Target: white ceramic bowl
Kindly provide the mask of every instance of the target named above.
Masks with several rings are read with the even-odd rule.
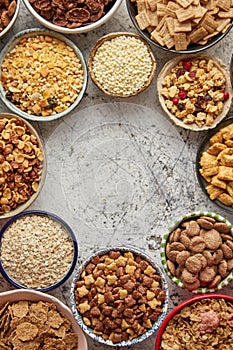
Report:
[[[78,346],[77,350],[87,350],[88,348],[86,339],[84,334],[77,323],[70,309],[62,302],[58,299],[51,295],[43,293],[38,291],[26,290],[13,290],[1,293],[0,294],[0,304],[11,303],[9,304],[20,301],[25,301],[40,302],[38,301],[48,302],[54,304],[57,308],[57,309],[63,316],[69,320],[72,326],[74,332],[78,337]]]
[[[96,21],[91,23],[91,24],[80,26],[76,28],[71,29],[63,26],[56,25],[51,22],[47,20],[43,17],[34,9],[29,0],[23,0],[23,1],[25,5],[28,10],[36,20],[46,27],[55,31],[58,32],[65,34],[76,34],[85,33],[93,30],[97,28],[107,22],[115,13],[119,7],[122,1],[123,0],[113,0],[106,9],[105,14],[101,18]]]
[[[16,5],[16,9],[12,18],[11,19],[11,20],[7,27],[4,28],[0,33],[0,39],[11,29],[15,22],[19,12],[21,0],[17,0]]]
[[[90,255],[81,265],[74,274],[71,286],[70,300],[73,313],[80,327],[95,341],[105,345],[118,347],[133,346],[145,340],[157,331],[166,315],[168,306],[168,287],[164,273],[160,267],[155,263],[153,259],[137,248],[131,246],[129,247],[112,247],[104,248]],[[156,303],[160,310],[157,315],[157,320],[151,321],[151,326],[142,334],[135,336],[135,335],[130,339],[117,342],[107,339],[99,333],[96,333],[93,328],[86,323],[82,314],[78,311],[76,303],[76,283],[81,279],[85,269],[86,269],[87,265],[93,266],[93,260],[99,257],[108,255],[111,252],[116,253],[120,252],[121,256],[120,258],[124,258],[126,253],[132,253],[135,258],[138,257],[144,260],[156,271],[156,275],[159,276],[159,287],[156,282],[158,288],[162,291],[164,300],[161,299],[160,306],[155,299],[156,297],[152,295],[151,301]],[[117,303],[120,302],[119,296],[115,295],[118,300],[114,299],[115,304],[113,307],[113,301],[106,300],[105,304],[117,311]],[[121,281],[119,276],[120,282],[112,285],[112,287],[118,286],[120,289],[125,291],[126,286],[122,287]],[[121,316],[118,314],[118,322],[120,318],[127,320],[127,316],[124,316],[121,309]],[[124,304],[124,308],[127,308],[127,299],[125,295],[125,302],[122,296],[122,300]],[[134,289],[128,292],[128,296],[132,298],[132,292],[137,290],[135,286]],[[139,286],[145,285],[137,279],[137,288]],[[103,320],[101,320],[101,324],[107,322],[106,315],[105,315]],[[143,311],[140,317],[137,321],[142,323]],[[99,294],[103,295],[103,288],[101,288]],[[148,286],[144,288],[149,292],[150,287]],[[85,291],[85,284],[80,288]],[[130,331],[130,326],[128,323],[127,330]],[[106,283],[107,287],[111,287],[111,284]],[[87,274],[87,280],[92,276]],[[140,305],[145,301],[141,301],[137,303]],[[150,303],[149,298],[148,300],[149,304],[146,306],[150,309],[149,305]],[[133,273],[131,278],[136,278]],[[109,277],[111,281],[111,271]],[[149,316],[147,316],[147,321],[149,321]],[[94,295],[92,295],[92,300],[94,299]],[[93,289],[95,289],[95,285],[93,285]],[[128,306],[128,308],[132,308],[132,306]],[[112,318],[111,314],[108,318]],[[127,281],[131,279],[128,277]],[[126,332],[124,329],[122,333]],[[105,314],[104,310],[102,314]]]
[[[80,61],[82,66],[83,72],[83,82],[82,87],[77,97],[74,101],[66,110],[47,116],[43,116],[30,114],[26,112],[19,108],[8,99],[5,97],[6,92],[0,83],[0,97],[7,107],[13,112],[17,114],[26,119],[33,121],[51,121],[65,116],[75,109],[82,99],[86,89],[88,80],[88,76],[86,63],[83,55],[79,48],[70,40],[63,35],[47,29],[30,28],[30,29],[25,30],[18,33],[14,36],[11,39],[4,47],[1,51],[0,56],[0,68],[6,54],[12,51],[13,49],[22,39],[39,35],[50,36],[64,42],[73,49]]]

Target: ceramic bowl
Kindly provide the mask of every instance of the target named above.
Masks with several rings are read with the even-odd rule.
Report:
[[[20,213],[28,208],[36,199],[40,193],[44,184],[47,170],[46,161],[46,157],[42,140],[37,132],[30,122],[16,115],[7,113],[2,113],[0,116],[0,123],[2,124],[6,122],[6,128],[2,129],[0,133],[1,154],[3,170],[5,175],[1,176],[1,198],[0,196],[1,204],[0,220],[7,219]],[[16,123],[19,125],[25,125],[25,131],[23,135],[19,136],[20,146],[27,157],[31,151],[31,144],[26,145],[22,148],[23,142],[20,136],[32,138],[38,142],[38,145],[34,145],[34,156],[36,155],[39,166],[31,160],[31,165],[27,163],[27,158],[23,160],[18,147],[17,144],[10,143],[16,153],[12,161],[12,157],[13,153],[9,152],[8,142],[4,141],[5,135],[2,133],[8,133],[6,129],[9,125],[12,125]],[[22,174],[20,169],[29,169],[29,165],[32,166],[32,170],[28,172],[29,176],[33,176],[32,171],[37,171],[36,181],[29,178],[22,181]],[[22,191],[25,186],[28,190],[30,185],[30,191],[33,190],[31,194],[30,193],[26,196]],[[21,181],[21,190],[15,190],[17,188],[17,181]],[[12,166],[15,170],[14,171],[15,175],[13,180],[12,178],[12,172],[13,174]],[[8,202],[12,200],[12,207]],[[14,163],[15,161],[18,165],[22,163],[21,167]],[[6,169],[10,167],[10,172]],[[17,159],[21,157],[21,160]]]
[[[209,55],[199,54],[201,55],[180,55],[172,59],[165,64],[158,75],[157,84],[158,97],[162,108],[166,114],[174,124],[185,129],[196,131],[201,131],[214,128],[228,113],[231,106],[232,96],[232,91],[229,70],[221,60]],[[211,61],[219,73],[225,77],[225,82],[222,84],[222,78],[217,82],[212,83],[211,68],[207,74],[207,68]],[[218,102],[223,103],[223,109],[215,111]],[[196,92],[196,83],[201,87],[200,91]],[[200,65],[203,61],[205,62],[203,71]],[[194,102],[192,94],[198,94]],[[172,83],[168,83],[173,75]],[[215,87],[218,83],[218,91]],[[202,79],[203,74],[205,74],[205,78]],[[184,96],[180,95],[184,92]],[[185,115],[181,114],[185,112]],[[172,84],[175,86],[170,86]]]
[[[70,298],[72,310],[76,320],[82,329],[96,342],[107,345],[120,347],[125,346],[133,346],[141,342],[146,339],[158,330],[166,314],[168,305],[168,288],[166,280],[160,267],[148,256],[143,252],[136,248],[132,247],[108,247],[100,250],[94,253],[84,261],[74,274],[73,280],[71,286]],[[143,333],[137,336],[132,334],[132,327],[130,331],[133,318],[135,322],[135,316],[128,315],[139,311],[132,305],[136,305],[135,299],[133,299],[131,293],[138,294],[131,283],[137,272],[134,275],[135,265],[135,258],[138,262],[142,259],[146,265],[151,267],[152,274],[156,273],[158,282],[153,283],[159,293],[156,298],[160,299],[159,295],[162,295],[161,301],[155,299],[155,294],[151,293],[151,302],[156,304],[155,311],[158,310],[154,321],[149,320],[150,315],[145,316],[144,321],[150,323],[147,330]],[[110,312],[106,318],[107,309],[119,313],[117,318],[120,323],[119,327],[124,327],[122,333],[131,332],[131,338],[123,340],[116,337],[119,331],[111,331],[111,339],[96,329],[94,331],[93,326],[89,323],[87,317],[98,311],[95,303],[98,298],[101,311],[103,316],[99,324],[100,327],[108,322],[112,322]],[[87,288],[93,291],[92,297],[93,303],[89,311],[85,314],[86,300],[86,288],[80,280],[85,276],[85,282],[90,285]],[[104,263],[108,264],[106,270],[106,274],[108,281],[106,284],[107,291],[105,292],[103,275],[100,270],[95,276],[95,265],[97,270],[101,265],[104,270]],[[150,294],[149,289],[149,285],[145,286],[146,274],[149,270],[144,267],[144,271],[142,283],[138,287]],[[77,302],[76,298],[80,293],[84,296],[83,301],[78,301],[78,309],[76,304]],[[146,309],[141,305],[142,315],[137,319],[140,324],[141,320]],[[121,275],[117,284],[118,278],[111,269],[113,268],[118,271]],[[97,288],[94,283],[91,289],[94,275],[97,282]],[[114,286],[115,298],[112,299],[111,291]],[[102,306],[101,298],[106,300]],[[123,287],[116,287],[123,282]],[[99,293],[95,296],[96,288]],[[128,265],[124,268],[126,262],[132,266]],[[129,306],[130,299],[133,304]],[[121,264],[121,270],[117,269]],[[148,310],[150,302],[148,298]],[[102,287],[98,284],[102,282]],[[124,274],[127,269],[127,275]],[[116,307],[120,304],[120,308]],[[121,296],[121,301],[118,296]],[[130,310],[133,307],[134,311]],[[142,299],[138,305],[143,301]],[[123,310],[125,315],[123,317]],[[102,265],[98,264],[102,262]]]
[[[10,2],[10,4],[7,9],[6,7],[4,10],[6,10],[9,15],[9,10],[10,12],[10,21],[8,25],[3,28],[0,32],[0,39],[12,28],[18,16],[19,11],[21,2],[21,0],[14,0]],[[3,6],[5,6],[1,4],[1,8]]]
[[[156,74],[156,61],[150,46],[147,43],[147,42],[138,35],[134,33],[124,32],[117,32],[115,33],[110,33],[100,38],[93,47],[90,54],[88,62],[88,68],[91,79],[102,92],[113,97],[120,97],[125,98],[136,95],[140,93],[150,86]],[[144,49],[144,58],[141,53],[139,58],[137,54],[136,55],[137,49],[133,46],[137,43],[141,44],[140,50]],[[145,69],[139,72],[137,65],[142,65],[144,60],[146,67],[150,67],[144,76]],[[107,57],[104,61],[102,57],[104,51],[109,49],[112,46],[110,53],[114,52],[111,57],[106,51]],[[131,51],[135,53],[129,60],[127,50],[130,44],[133,47]],[[139,75],[143,77],[143,81],[136,81]],[[118,72],[127,72],[127,76]],[[124,44],[120,44],[120,40],[124,40]],[[106,65],[106,60],[110,61]],[[132,43],[128,42],[132,39]],[[101,68],[101,72],[97,70]],[[115,71],[119,73],[115,75]],[[105,50],[103,47],[105,44]]]
[[[232,28],[232,19],[228,19],[225,27],[222,32],[215,31],[215,35],[209,35],[208,31],[204,33],[208,39],[202,41],[201,39],[200,43],[191,43],[185,48],[176,49],[174,45],[174,41],[171,41],[168,29],[165,30],[163,20],[164,15],[161,14],[160,21],[159,26],[160,24],[162,31],[160,32],[165,32],[167,34],[167,38],[165,42],[167,42],[167,47],[164,43],[164,38],[162,35],[163,42],[153,39],[151,35],[151,31],[158,27],[158,23],[156,26],[148,26],[148,30],[139,28],[145,28],[140,25],[140,27],[136,17],[138,14],[137,1],[130,0],[126,0],[127,9],[132,22],[139,34],[153,46],[156,48],[175,53],[184,54],[199,53],[210,48],[216,44],[223,39]],[[148,15],[152,17],[154,16],[154,20],[156,20],[156,14],[155,16],[153,10],[151,10],[151,14]],[[185,41],[184,37],[181,37],[180,42]],[[147,17],[143,25],[147,25]],[[190,29],[197,26],[191,24]],[[171,14],[170,21],[175,17]],[[197,14],[198,11],[194,9],[193,12]],[[138,6],[140,6],[140,1],[138,1]],[[184,10],[185,11],[189,10],[186,7]],[[205,9],[202,13],[204,14]],[[221,22],[220,17],[219,20]],[[153,1],[152,4],[153,7]]]
[[[13,290],[0,293],[0,302],[1,306],[7,303],[11,306],[11,304],[18,305],[15,303],[21,302],[21,307],[18,311],[24,313],[25,308],[23,306],[22,301],[26,301],[30,303],[33,302],[40,302],[51,303],[54,308],[59,312],[61,316],[70,322],[73,331],[78,338],[78,346],[76,350],[88,350],[87,342],[86,338],[83,332],[77,323],[71,311],[65,304],[55,297],[51,295],[37,291],[19,289],[21,290]],[[44,310],[42,307],[41,313],[44,317]],[[38,319],[35,316],[33,322]],[[40,317],[40,322],[43,322],[41,318]],[[68,350],[68,346],[66,349]]]
[[[55,214],[39,210],[26,211],[10,219],[2,228],[0,232],[0,270],[4,278],[10,283],[17,288],[28,288],[46,292],[54,289],[64,284],[71,275],[76,265],[78,253],[78,245],[75,235],[69,225],[60,217]]]
[[[220,183],[221,188],[217,182],[216,182],[218,174],[215,171],[213,174],[214,167],[224,165],[224,160],[222,161],[220,155],[221,150],[216,148],[216,152],[213,153],[213,149],[217,146],[218,142],[221,142],[227,150],[222,153],[224,159],[224,153],[229,151],[232,148],[229,145],[230,140],[228,137],[228,142],[225,138],[219,139],[218,135],[229,134],[230,130],[233,129],[233,117],[229,117],[221,122],[213,129],[208,132],[199,145],[197,152],[196,161],[196,175],[200,186],[203,192],[208,198],[209,200],[217,206],[231,213],[233,212],[233,193],[230,192],[231,186],[231,181],[227,181]],[[228,164],[229,168],[233,168],[233,162],[232,165]],[[209,158],[209,162],[207,162],[207,157]],[[226,142],[228,146],[224,143]]]
[[[56,60],[50,68],[49,64],[52,64],[51,57],[47,57],[45,51],[40,54],[40,48],[36,47],[35,43],[32,44],[35,55],[31,56],[35,60],[29,64],[32,71],[37,72],[37,79],[43,81],[43,88],[39,92],[35,90],[35,81],[33,81],[31,85],[28,86],[28,80],[26,83],[31,97],[20,104],[19,99],[19,95],[25,91],[24,85],[25,81],[24,73],[21,74],[16,81],[17,83],[17,87],[12,83],[7,92],[3,86],[3,82],[0,86],[0,97],[7,107],[13,112],[28,120],[35,121],[52,121],[64,117],[76,108],[81,101],[86,90],[88,77],[86,63],[82,53],[78,47],[69,39],[63,35],[46,29],[31,28],[20,32],[13,36],[9,42],[5,45],[0,54],[0,62],[2,81],[3,79],[3,70],[2,65],[5,58],[22,40],[35,37],[41,36],[45,38],[45,42],[49,38],[56,39],[63,43],[70,48],[71,48],[79,60],[82,79],[82,82],[76,98],[75,96],[67,100],[70,91],[65,91],[58,94],[58,89],[55,85],[54,78],[52,75],[54,69],[66,71],[67,77],[73,76],[64,65],[62,69],[62,58],[58,65]],[[33,99],[35,105],[39,104],[41,111],[35,112],[32,108],[28,109],[27,104],[30,104]],[[58,107],[65,102],[65,109],[56,111],[56,106]],[[12,101],[12,94],[19,100]],[[61,46],[60,51],[65,49]],[[55,51],[59,50],[58,46]],[[60,75],[56,72],[56,76]],[[75,80],[79,80],[77,76]],[[46,103],[42,105],[42,101]],[[36,75],[35,72],[34,80]]]
[[[121,4],[122,0],[115,0],[109,1],[107,5],[104,6],[104,12],[100,18],[97,12],[93,13],[94,18],[88,22],[79,23],[76,27],[72,28],[72,27],[68,28],[64,22],[64,15],[61,19],[61,21],[55,21],[56,24],[53,23],[52,19],[47,18],[48,11],[44,11],[42,15],[29,0],[23,0],[26,7],[33,17],[44,26],[54,31],[59,32],[65,34],[76,34],[85,33],[94,30],[102,25],[111,19]],[[103,10],[102,6],[98,3],[94,2],[93,6],[98,6],[98,9],[102,11]],[[77,23],[78,22],[78,18],[75,13],[73,16],[73,21]],[[80,11],[78,5],[77,8],[70,9],[73,11]],[[61,9],[66,13],[69,11],[65,8]],[[57,4],[54,5],[54,11],[57,7]],[[83,2],[81,5],[82,12],[83,10]],[[86,16],[86,12],[87,8],[84,13]],[[68,23],[70,24],[73,22],[71,21]],[[49,10],[51,14],[50,9],[46,9]],[[96,11],[95,9],[92,10]]]
[[[220,290],[228,285],[233,280],[233,262],[232,258],[233,244],[233,226],[229,221],[220,215],[209,211],[195,211],[187,214],[178,219],[168,228],[168,232],[164,234],[161,244],[161,249],[160,254],[163,267],[169,277],[177,286],[182,288],[195,294],[214,292]]]
[[[195,342],[194,344],[192,336],[188,339],[190,348],[197,348],[201,342],[203,345],[203,338],[205,338],[205,346],[208,346],[214,334],[215,340],[219,347],[220,343],[230,347],[232,342],[232,337],[227,334],[226,329],[229,329],[229,334],[231,334],[232,311],[233,297],[229,295],[213,293],[209,294],[205,294],[192,297],[182,302],[173,309],[168,315],[162,324],[159,330],[156,338],[154,350],[160,350],[167,349],[167,345],[168,343],[177,345],[177,350],[180,343],[180,339],[183,339],[184,341],[181,347],[186,347],[187,335],[192,334],[195,338]],[[220,311],[223,316],[219,325]],[[217,339],[219,334],[221,334],[221,339]],[[183,332],[185,332],[185,336],[183,337]],[[182,322],[182,330],[180,327]],[[171,329],[173,333],[171,335]]]

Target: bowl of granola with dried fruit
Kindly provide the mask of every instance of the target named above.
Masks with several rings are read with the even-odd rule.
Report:
[[[32,204],[40,193],[45,181],[46,173],[46,159],[43,144],[38,133],[32,125],[26,120],[16,115],[4,113],[0,114],[0,219],[7,219],[22,212]]]
[[[130,247],[111,247],[102,249],[94,253],[84,261],[74,274],[73,280],[71,286],[70,300],[73,313],[80,327],[93,339],[97,342],[107,345],[120,347],[125,346],[132,346],[143,341],[157,331],[165,317],[168,305],[168,288],[167,283],[161,268],[147,255],[138,249],[132,246]]]
[[[186,300],[177,305],[168,315],[161,326],[159,330],[156,338],[154,350],[181,349],[201,349],[208,348],[212,349],[216,348],[221,350],[226,349],[232,349],[233,335],[232,329],[233,327],[233,296],[216,293],[210,293],[196,296]]]
[[[76,265],[78,253],[78,246],[76,237],[70,226],[60,217],[53,213],[39,210],[33,210],[31,211],[26,211],[15,216],[5,223],[0,232],[0,271],[4,278],[16,288],[32,289],[46,292],[56,288],[65,283],[71,275]]]
[[[161,261],[166,272],[172,281],[180,287],[194,293],[204,293],[217,291],[227,286],[233,279],[232,273],[233,267],[233,226],[229,221],[220,215],[215,213],[203,211],[189,213],[178,219],[168,228],[168,232],[163,237],[161,244]]]
[[[188,56],[178,56],[166,63],[158,75],[157,84],[158,95],[161,106],[167,115],[177,126],[194,131],[201,131],[213,128],[226,116],[231,106],[232,96],[232,91],[229,70],[225,64],[220,60],[211,56],[205,55],[190,55]]]
[[[126,0],[127,7],[129,15],[135,27],[142,37],[148,41],[152,45],[160,48],[166,51],[177,53],[195,53],[203,51],[213,46],[225,37],[232,27],[233,7],[231,1],[206,1],[196,0],[198,1],[186,0],[182,1],[178,0],[172,0],[164,2],[163,0]]]
[[[1,38],[11,29],[15,22],[18,15],[20,6],[21,0],[1,0],[0,11],[0,38]]]
[[[108,21],[114,15],[121,4],[122,0],[108,0],[104,1],[96,0],[67,1],[63,0],[52,0],[46,2],[42,0],[35,1],[31,0],[23,0],[26,7],[33,17],[44,26],[54,31],[66,34],[77,34],[89,32],[99,27]]]
[[[1,349],[11,349],[15,348],[22,349],[45,349],[88,350],[87,341],[85,335],[77,323],[70,309],[61,301],[57,298],[51,295],[37,291],[19,289],[21,290],[13,290],[0,293],[0,321],[3,326],[4,331],[1,332]]]
[[[61,34],[45,29],[31,28],[18,33],[5,45],[0,54],[0,68],[1,72],[0,95],[1,99],[10,110],[26,119],[34,121],[51,121],[65,116],[76,108],[81,101],[85,92],[87,85],[88,74],[85,60],[81,51],[72,41]]]
[[[233,207],[233,132],[233,117],[229,117],[218,124],[218,126],[208,132],[201,142],[198,148],[196,160],[196,173],[198,181],[203,192],[212,202],[221,208],[232,213]]]

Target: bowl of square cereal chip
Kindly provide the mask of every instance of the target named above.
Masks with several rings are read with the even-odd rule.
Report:
[[[44,26],[54,31],[63,33],[64,34],[77,34],[89,32],[99,27],[108,21],[114,15],[121,4],[122,0],[108,0],[104,1],[96,0],[82,0],[76,1],[54,0],[45,2],[42,0],[23,0],[26,7],[33,17]]]
[[[34,121],[51,121],[65,116],[76,108],[82,99],[86,89],[88,76],[86,64],[83,55],[77,46],[70,40],[63,35],[49,30],[43,29],[31,28],[18,33],[5,45],[0,54],[0,64],[1,74],[0,95],[1,99],[10,110],[26,119]]]
[[[161,106],[167,115],[177,126],[194,131],[201,131],[213,128],[226,116],[231,106],[232,96],[232,91],[229,70],[221,60],[208,55],[192,55],[190,56],[178,56],[166,63],[158,75],[157,84],[158,95]]]
[[[188,299],[182,302],[173,309],[167,316],[159,330],[156,338],[154,350],[162,350],[195,349],[216,349],[223,350],[232,348],[233,338],[233,297],[229,295],[210,293],[196,296]]]
[[[0,320],[2,327],[0,344],[2,349],[32,349],[37,350],[41,349],[48,350],[55,349],[78,350],[86,350],[88,349],[85,335],[77,323],[71,311],[62,301],[51,295],[37,291],[20,289],[0,293]]]
[[[198,181],[203,192],[212,202],[221,208],[231,212],[233,211],[233,135],[233,117],[225,119],[215,128],[208,132],[200,144],[198,148],[196,160],[196,172]]]
[[[205,293],[218,291],[227,286],[233,279],[233,225],[226,219],[220,215],[215,213],[204,211],[198,211],[189,213],[178,219],[168,228],[168,232],[164,235],[161,244],[161,261],[166,272],[170,278],[177,286],[193,293]]]
[[[127,9],[131,19],[135,27],[141,36],[154,46],[170,52],[179,53],[195,53],[203,51],[213,46],[225,37],[232,27],[233,7],[231,1],[212,1],[172,0],[164,2],[163,0],[126,0]]]
[[[136,345],[146,339],[157,331],[166,315],[168,304],[168,288],[166,280],[160,267],[148,256],[137,248],[131,247],[108,247],[100,250],[94,253],[84,261],[74,274],[73,280],[71,286],[71,305],[73,313],[80,327],[95,341],[106,345],[119,347]]]
[[[5,279],[14,286],[18,288],[28,288],[46,292],[56,288],[65,283],[72,273],[76,264],[78,252],[78,245],[75,235],[69,225],[63,219],[52,213],[36,210],[31,211],[26,211],[10,219],[3,227],[0,232],[0,271]]]
[[[2,0],[1,2],[0,17],[0,38],[1,38],[11,29],[15,22],[18,15],[20,6],[21,0],[11,0],[7,1]]]
[[[43,144],[38,133],[32,125],[25,119],[13,114],[3,113],[0,116],[0,219],[7,219],[22,212],[32,204],[40,193],[45,181],[46,173],[46,159]]]

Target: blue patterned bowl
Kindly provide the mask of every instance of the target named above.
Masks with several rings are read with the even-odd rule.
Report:
[[[168,286],[164,275],[161,268],[147,255],[136,248],[132,247],[109,247],[97,251],[87,258],[81,265],[74,274],[72,283],[71,288],[70,298],[72,311],[74,315],[77,322],[84,332],[97,342],[101,343],[106,345],[119,347],[128,346],[133,346],[143,341],[153,334],[158,330],[164,319],[166,315],[168,307]],[[105,339],[99,331],[98,335],[91,326],[87,325],[88,323],[86,317],[83,317],[77,308],[76,301],[76,284],[80,279],[83,276],[85,268],[90,265],[93,261],[93,259],[106,255],[107,255],[111,252],[120,252],[122,255],[129,252],[133,254],[134,258],[138,256],[142,259],[146,261],[152,268],[156,270],[156,274],[159,276],[161,289],[164,294],[164,300],[161,304],[161,311],[156,321],[152,322],[152,327],[142,334],[136,336],[131,339],[118,342],[114,342],[109,339]],[[83,291],[85,290],[85,286],[83,285]],[[91,299],[95,299],[93,295]]]

